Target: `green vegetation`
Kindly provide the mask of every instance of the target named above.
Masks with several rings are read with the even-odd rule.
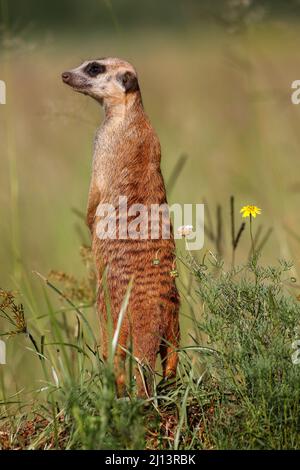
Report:
[[[205,262],[200,264],[189,256],[190,272],[193,277],[193,288],[189,290],[197,310],[201,307],[201,315],[196,318],[196,310],[191,308],[192,315],[191,344],[179,349],[180,359],[178,378],[172,383],[162,383],[158,372],[154,377],[154,395],[143,401],[136,399],[132,374],[134,358],[128,354],[128,396],[117,400],[113,369],[102,362],[93,331],[81,309],[55,285],[44,279],[50,289],[63,300],[63,305],[55,310],[46,292],[47,311],[46,316],[47,334],[41,336],[37,333],[41,319],[35,323],[35,333],[26,321],[26,315],[11,293],[1,291],[1,315],[11,329],[5,333],[13,343],[17,334],[24,336],[24,344],[32,353],[32,362],[39,370],[39,388],[30,392],[32,401],[26,402],[27,393],[20,390],[8,397],[2,381],[1,415],[2,419],[0,442],[2,448],[46,449],[50,448],[117,449],[296,449],[300,446],[299,433],[300,401],[299,390],[300,366],[292,361],[292,344],[299,333],[299,304],[286,292],[286,288],[292,281],[289,264],[282,262],[276,267],[261,267],[255,254],[248,264],[224,271],[222,263],[212,254],[208,254]],[[72,292],[75,298],[78,293],[74,287]],[[66,275],[61,282],[66,283]]]

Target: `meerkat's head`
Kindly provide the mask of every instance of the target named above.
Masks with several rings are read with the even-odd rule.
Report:
[[[62,78],[63,82],[71,86],[74,90],[88,95],[94,98],[102,104],[106,100],[116,103],[124,101],[128,94],[139,93],[139,86],[136,72],[132,65],[127,62],[117,58],[104,58],[94,60],[86,61],[78,67],[62,73]]]

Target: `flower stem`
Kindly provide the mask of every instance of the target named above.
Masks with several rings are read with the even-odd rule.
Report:
[[[254,241],[253,237],[252,228],[252,214],[250,214],[250,233],[252,248],[252,255],[254,258],[255,250]]]

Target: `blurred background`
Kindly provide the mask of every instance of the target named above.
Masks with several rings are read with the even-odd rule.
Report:
[[[299,154],[300,142],[300,107],[291,103],[291,83],[300,77],[299,45],[300,1],[225,0],[212,2],[201,0],[54,0],[50,2],[1,0],[0,41],[0,79],[7,83],[7,104],[0,107],[0,287],[30,293],[22,302],[28,303],[29,312],[43,314],[44,305],[40,298],[40,282],[31,271],[36,270],[46,275],[53,269],[66,271],[77,277],[85,275],[79,252],[80,244],[89,242],[88,233],[79,215],[85,212],[91,167],[92,145],[96,127],[100,124],[103,114],[98,104],[87,97],[74,93],[61,83],[60,72],[78,65],[84,60],[105,56],[119,56],[133,63],[138,71],[145,108],[160,138],[162,146],[162,168],[166,181],[173,180],[168,193],[170,203],[205,203],[210,232],[223,231],[218,248],[211,236],[206,236],[205,247],[198,256],[203,256],[206,249],[219,250],[227,264],[231,259],[230,195],[235,195],[237,228],[241,221],[239,210],[244,204],[255,204],[262,209],[262,215],[255,220],[254,231],[260,230],[260,240],[270,233],[261,258],[264,263],[274,263],[279,258],[293,259],[295,277],[299,268],[300,228],[299,202],[300,196]],[[237,263],[246,260],[251,246],[247,226],[236,253]],[[21,348],[13,371],[15,383],[26,373]]]

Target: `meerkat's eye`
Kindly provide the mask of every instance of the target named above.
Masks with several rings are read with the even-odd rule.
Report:
[[[106,67],[102,64],[100,64],[97,62],[90,62],[85,68],[85,73],[92,77],[96,77],[97,75],[105,72],[106,71]]]

